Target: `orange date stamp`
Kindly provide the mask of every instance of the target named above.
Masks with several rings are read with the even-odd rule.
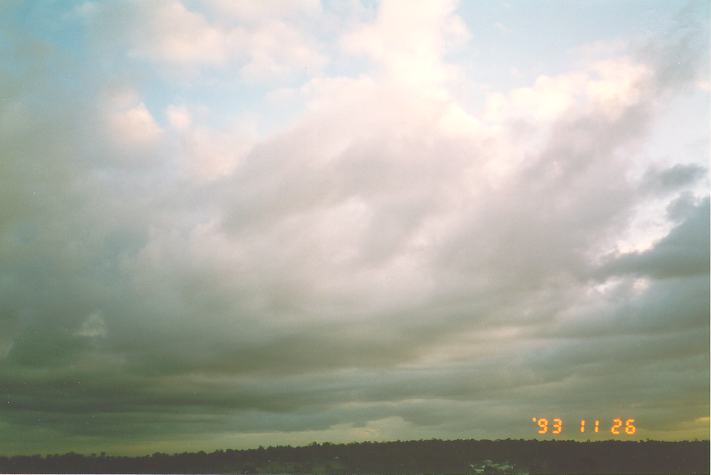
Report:
[[[589,426],[586,419],[580,419],[578,427],[580,433],[586,433],[586,431],[594,433],[607,432],[615,436],[624,435],[633,436],[637,431],[635,424],[635,419],[630,419],[614,418],[610,425],[604,424],[602,427],[599,419],[592,419]],[[540,417],[532,417],[531,420],[538,428],[537,433],[541,435],[549,434],[554,435],[558,435],[563,433],[565,425],[563,419],[556,417],[551,419]]]

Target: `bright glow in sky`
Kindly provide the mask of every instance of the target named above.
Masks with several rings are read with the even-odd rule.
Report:
[[[10,2],[0,7],[0,429],[4,453],[88,452],[139,453],[347,441],[433,438],[534,438],[531,417],[635,418],[640,439],[709,438],[709,8],[704,1],[518,1],[504,2],[123,0]]]

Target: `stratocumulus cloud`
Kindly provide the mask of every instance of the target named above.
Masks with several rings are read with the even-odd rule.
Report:
[[[708,76],[708,9],[700,4],[665,11],[652,35],[633,23],[595,37],[571,37],[568,52],[533,67],[517,35],[539,31],[524,21],[526,6],[513,4],[512,19],[482,24],[490,9],[451,2],[350,4],[243,2],[161,0],[154,2],[85,2],[62,8],[42,3],[21,4],[1,11],[3,34],[0,117],[0,306],[0,432],[13,435],[2,449],[8,453],[105,450],[122,453],[331,441],[479,437],[531,437],[530,416],[542,413],[606,418],[628,413],[640,421],[640,437],[674,439],[708,436],[709,246],[708,149],[708,90],[697,85]],[[565,10],[543,13],[543,26],[563,28]],[[483,48],[501,52],[496,63]]]

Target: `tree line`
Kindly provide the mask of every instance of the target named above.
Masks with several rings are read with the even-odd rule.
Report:
[[[302,447],[282,446],[241,450],[217,450],[213,452],[155,453],[143,456],[126,456],[72,453],[49,455],[0,456],[0,473],[226,473],[245,474],[274,473],[351,475],[356,474],[472,474],[475,466],[485,460],[511,464],[521,473],[557,475],[692,474],[709,474],[709,441],[664,442],[660,441],[605,441],[585,442],[550,440],[434,440],[365,442],[343,444],[317,443]]]

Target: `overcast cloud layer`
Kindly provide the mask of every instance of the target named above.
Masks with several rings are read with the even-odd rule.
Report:
[[[476,3],[329,2],[127,1],[112,2],[29,2],[0,6],[0,432],[5,454],[65,451],[135,453],[356,440],[535,437],[530,417],[636,418],[640,438],[708,438],[709,416],[709,124],[708,7],[706,3],[600,2],[591,6],[566,2],[488,6]]]

